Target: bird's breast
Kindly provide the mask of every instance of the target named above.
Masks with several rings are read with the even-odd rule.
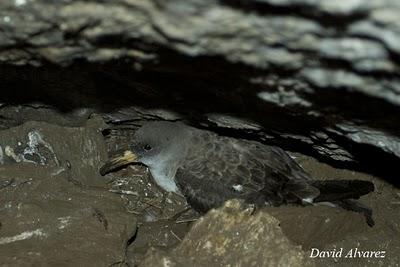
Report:
[[[156,168],[151,168],[150,171],[154,180],[158,186],[159,186],[166,191],[171,192],[173,192],[177,194],[181,194],[175,182],[174,178],[174,174],[168,173],[164,168],[160,168],[154,167]]]

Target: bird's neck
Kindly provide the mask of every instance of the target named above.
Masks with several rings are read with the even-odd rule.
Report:
[[[180,193],[175,181],[175,175],[182,161],[186,156],[188,149],[188,141],[191,137],[191,133],[187,133],[180,138],[179,142],[178,142],[168,150],[161,154],[148,166],[153,177],[156,183],[165,190],[171,192]]]
[[[150,171],[154,179],[158,186],[169,192],[173,192],[179,194],[179,190],[175,182],[174,178],[177,168],[175,162],[161,161],[157,163],[150,167]]]

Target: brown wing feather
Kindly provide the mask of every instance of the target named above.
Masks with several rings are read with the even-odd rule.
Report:
[[[240,194],[232,189],[229,188],[219,180],[215,180],[211,178],[203,177],[200,179],[191,172],[186,170],[180,167],[177,171],[176,176],[177,184],[183,194],[186,198],[187,202],[191,205],[191,207],[200,212],[205,212],[212,208],[220,206],[224,202],[229,199],[237,198],[241,198]]]
[[[274,205],[279,205],[285,202],[294,202],[304,198],[317,195],[318,190],[308,185],[309,177],[298,164],[293,161],[281,148],[263,145],[255,142],[218,136],[208,132],[202,132],[192,138],[193,144],[182,167],[175,176],[176,182],[191,204],[195,201],[204,203],[194,203],[200,207],[210,207],[219,205],[224,201],[231,198],[241,198],[257,204],[262,204],[266,201]]]

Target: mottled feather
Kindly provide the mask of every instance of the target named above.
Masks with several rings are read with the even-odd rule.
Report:
[[[319,194],[319,190],[306,182],[311,179],[298,164],[290,158],[288,154],[278,147],[261,145],[257,142],[220,136],[210,132],[202,131],[194,131],[190,141],[191,146],[175,176],[175,181],[182,192],[188,199],[189,203],[196,199],[198,203],[191,203],[194,207],[198,206],[200,210],[220,205],[224,201],[231,198],[240,198],[250,202],[262,205],[268,204],[276,206],[286,203],[301,203],[302,199],[313,198]],[[200,196],[208,196],[204,199],[198,200]]]

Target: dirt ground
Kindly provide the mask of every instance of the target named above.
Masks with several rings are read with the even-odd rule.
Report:
[[[167,253],[182,241],[200,215],[192,211],[185,213],[178,218],[174,218],[175,214],[185,209],[185,200],[179,196],[165,193],[154,184],[145,166],[133,165],[104,177],[99,175],[98,169],[107,158],[107,145],[101,132],[105,126],[100,117],[93,116],[83,127],[65,127],[39,122],[30,122],[14,128],[0,131],[0,266],[69,266],[74,265],[97,266],[109,266],[125,264],[136,266],[142,261],[150,247]],[[302,154],[291,153],[302,166],[317,179],[360,179],[374,182],[377,191],[362,198],[361,202],[373,208],[376,225],[372,228],[367,226],[362,216],[355,213],[325,206],[311,207],[290,207],[266,208],[257,212],[267,212],[279,220],[282,231],[294,245],[299,245],[308,256],[312,248],[322,250],[338,251],[342,248],[346,252],[351,249],[385,251],[385,259],[361,258],[323,258],[311,259],[318,266],[398,266],[400,262],[400,190],[373,175],[342,169],[337,169]]]

